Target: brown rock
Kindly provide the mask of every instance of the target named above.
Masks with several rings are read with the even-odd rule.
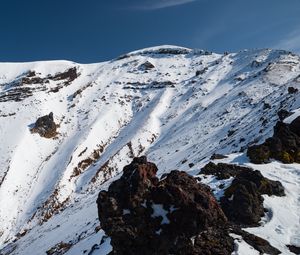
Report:
[[[52,138],[56,136],[57,134],[56,129],[57,131],[57,126],[54,121],[53,114],[54,113],[50,112],[49,115],[41,116],[43,117],[38,118],[34,125],[34,127],[29,130],[33,133],[37,133],[42,137],[48,138]]]
[[[231,254],[233,250],[233,239],[228,235],[227,219],[208,186],[199,183],[185,172],[173,171],[160,180],[156,177],[157,167],[144,157],[134,159],[132,163],[124,168],[124,172],[121,178],[111,184],[107,191],[100,191],[97,202],[99,218],[103,229],[111,238],[113,249],[112,254],[155,254],[159,255],[170,254]]]

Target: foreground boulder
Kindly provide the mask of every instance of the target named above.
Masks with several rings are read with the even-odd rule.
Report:
[[[249,171],[243,171],[237,175],[230,186],[225,190],[224,195],[220,200],[222,209],[230,221],[236,224],[244,226],[258,226],[259,222],[265,211],[263,205],[263,194],[271,195],[284,196],[284,190],[282,186],[279,182],[272,181],[262,176],[259,171],[247,170]]]
[[[55,122],[54,121],[53,114],[51,111],[49,114],[38,118],[34,125],[34,127],[29,130],[33,133],[37,133],[42,137],[48,138],[52,138],[56,136],[57,134],[57,126]]]
[[[272,137],[267,139],[263,144],[251,146],[248,148],[247,155],[252,163],[259,164],[271,162],[270,161],[272,158],[283,162],[284,163],[300,163],[300,116],[290,123],[292,124],[287,124],[281,121],[277,122],[274,128],[274,133]]]
[[[226,216],[232,223],[243,226],[258,226],[261,218],[264,214],[265,210],[263,206],[263,194],[269,195],[284,196],[284,189],[281,183],[277,181],[270,180],[266,178],[257,170],[253,170],[247,167],[243,167],[236,165],[223,163],[215,164],[211,162],[202,168],[201,174],[215,175],[220,180],[234,177],[234,179],[229,187],[224,191],[224,195],[220,200],[221,206]]]
[[[232,254],[234,247],[233,238],[229,236],[227,219],[208,186],[199,183],[185,172],[173,171],[160,180],[156,177],[157,167],[144,157],[134,159],[132,163],[124,168],[124,172],[121,178],[111,184],[107,191],[100,191],[97,202],[99,218],[103,229],[111,238],[111,243],[113,247],[111,254],[161,254]]]

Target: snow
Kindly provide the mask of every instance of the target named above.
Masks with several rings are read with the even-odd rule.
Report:
[[[299,164],[285,165],[275,162],[260,166],[250,164],[243,151],[249,143],[259,143],[272,134],[273,126],[278,119],[277,113],[280,108],[295,112],[287,121],[299,116],[300,98],[298,94],[288,94],[287,87],[299,87],[300,57],[287,52],[274,50],[252,50],[224,55],[166,45],[136,51],[108,62],[91,64],[82,64],[66,61],[49,61],[25,63],[0,63],[0,199],[2,206],[0,210],[0,248],[13,249],[9,254],[42,254],[62,241],[73,243],[67,254],[79,255],[85,250],[90,251],[94,244],[99,245],[104,231],[94,232],[98,224],[96,202],[98,191],[106,188],[114,179],[119,178],[122,168],[131,161],[132,157],[146,154],[158,166],[160,175],[174,169],[184,170],[197,177],[201,167],[209,161],[209,157],[214,153],[229,154],[228,158],[221,161],[250,166],[261,171],[267,178],[280,180],[286,188],[287,197],[265,197],[265,204],[272,212],[272,218],[265,218],[261,227],[246,230],[266,239],[285,254],[290,254],[285,245],[290,244],[299,245]],[[46,139],[30,133],[29,128],[37,118],[52,111],[59,126],[57,139]],[[63,85],[65,81],[49,80],[49,84],[19,84],[29,71],[35,71],[38,77],[43,78],[65,71],[74,67],[80,75],[68,85]],[[213,176],[202,180],[213,188],[216,196],[220,198],[223,192],[219,184],[230,185],[231,179],[219,182]],[[17,102],[7,97],[22,88],[29,88],[33,93]],[[168,221],[165,210],[158,205],[154,205],[154,215],[162,215],[164,224]],[[94,253],[105,254],[111,247],[108,238]],[[139,70],[139,66],[148,60],[156,67],[150,70]],[[237,254],[246,254],[249,249],[241,240]],[[92,162],[84,168],[79,165],[88,158]],[[264,109],[264,103],[271,105],[271,109]],[[50,90],[61,86],[56,94]],[[16,235],[26,230],[25,236]],[[75,168],[79,169],[79,174],[75,175]],[[95,150],[99,153],[97,158],[94,154]],[[259,64],[251,65],[256,60]],[[202,69],[202,74],[196,75]]]
[[[234,255],[259,255],[260,253],[251,246],[244,241],[241,236],[234,234],[229,234],[235,239],[234,241],[235,247],[235,251],[231,254]]]
[[[161,225],[162,224],[169,224],[170,222],[167,216],[168,212],[168,211],[164,209],[162,204],[154,204],[153,202],[152,206],[153,212],[151,216],[152,217],[156,218],[157,217],[162,217]]]

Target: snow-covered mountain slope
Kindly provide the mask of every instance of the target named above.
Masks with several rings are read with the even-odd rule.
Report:
[[[272,133],[272,129],[278,118],[277,113],[281,108],[290,111],[300,109],[300,98],[298,93],[288,93],[288,87],[300,88],[300,57],[289,52],[272,50],[253,50],[221,55],[199,50],[193,50],[172,46],[162,46],[133,52],[108,62],[84,65],[65,61],[56,61],[25,63],[0,63],[0,206],[0,248],[3,254],[42,254],[54,247],[69,254],[79,254],[89,251],[101,238],[103,231],[96,232],[95,227],[99,225],[95,200],[99,191],[107,186],[134,157],[144,154],[159,166],[159,174],[174,169],[184,170],[196,174],[213,153],[242,153],[248,144],[261,142]],[[281,180],[291,196],[287,198],[265,199],[268,206],[288,202],[294,213],[300,209],[300,167],[296,164],[284,166],[275,162],[258,168],[268,177]],[[252,231],[269,240],[276,247],[288,255],[285,244],[300,245],[299,226],[299,214],[293,216],[294,225],[286,224],[280,218],[266,223],[264,228]],[[44,138],[30,132],[30,128],[37,118],[53,111],[55,121],[59,126],[57,136],[53,139]],[[238,164],[246,161],[232,160]],[[102,249],[110,249],[108,244]],[[99,253],[106,254],[103,250]]]

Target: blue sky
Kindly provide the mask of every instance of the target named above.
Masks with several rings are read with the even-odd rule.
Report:
[[[168,44],[205,49],[217,52],[228,51],[232,52],[247,48],[282,48],[300,53],[300,0],[294,0],[84,0],[0,0],[0,62],[64,59],[85,63],[105,61],[132,50],[159,45]]]

